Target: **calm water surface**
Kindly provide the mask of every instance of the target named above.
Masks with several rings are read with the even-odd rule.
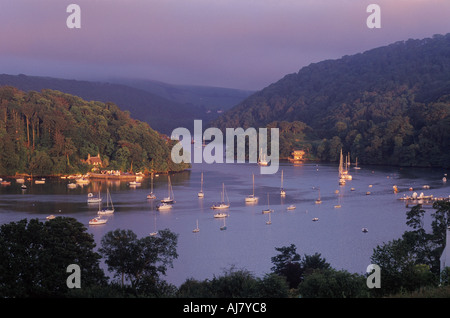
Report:
[[[319,253],[335,268],[362,274],[370,263],[370,258],[376,246],[400,237],[407,228],[405,212],[409,209],[398,198],[412,193],[408,188],[413,187],[415,192],[446,197],[450,195],[450,182],[444,183],[441,178],[448,172],[440,169],[422,169],[363,166],[361,170],[349,169],[353,179],[344,186],[338,186],[338,169],[336,165],[320,164],[306,164],[295,166],[284,162],[276,175],[260,175],[258,166],[253,164],[194,164],[192,170],[172,175],[171,179],[176,202],[172,210],[161,212],[155,210],[158,200],[146,200],[150,187],[150,179],[144,179],[140,187],[130,188],[127,182],[93,181],[88,185],[74,189],[67,189],[68,180],[48,179],[45,184],[33,184],[26,182],[28,189],[23,192],[13,179],[11,186],[0,186],[0,224],[27,218],[38,218],[44,220],[50,214],[73,217],[87,226],[89,232],[93,233],[98,246],[103,235],[112,229],[131,229],[140,237],[148,235],[155,230],[168,228],[179,235],[177,249],[179,256],[165,278],[169,282],[178,286],[188,278],[205,279],[220,275],[232,267],[249,270],[260,278],[272,268],[271,257],[277,255],[275,248],[295,244],[300,255]],[[105,225],[89,226],[87,221],[97,215],[98,205],[87,205],[87,194],[101,192],[104,198],[109,187],[116,211]],[[222,182],[224,183],[231,206],[228,210],[229,216],[226,220],[227,230],[219,230],[224,221],[213,217],[217,210],[210,210],[211,205],[221,199]],[[154,191],[159,199],[168,194],[167,175],[161,175],[154,180]],[[252,193],[252,174],[255,174],[255,193],[259,198],[259,203],[251,205],[244,203],[245,196]],[[267,197],[268,193],[270,206],[275,211],[271,215],[272,224],[267,226],[268,214],[262,214],[262,210],[268,206]],[[281,170],[284,170],[284,185],[287,195],[283,199],[279,194],[281,183]],[[201,172],[204,172],[203,199],[196,197],[200,188]],[[192,233],[198,219],[200,233]],[[394,194],[392,188],[396,184],[401,192]],[[314,203],[319,195],[319,188],[322,204]],[[286,210],[291,203],[296,206],[296,210]],[[363,226],[369,229],[368,233],[362,233]],[[426,183],[431,189],[421,189]],[[342,208],[335,208],[338,203]]]

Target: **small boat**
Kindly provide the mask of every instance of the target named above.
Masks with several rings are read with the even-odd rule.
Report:
[[[258,164],[262,166],[266,166],[268,165],[268,161],[266,160],[266,156],[264,155],[263,157],[262,151],[262,147],[260,150],[260,154]]]
[[[270,220],[266,221],[267,226],[268,225],[272,224],[271,219],[271,213],[269,213],[269,219]]]
[[[316,217],[311,220],[314,221],[314,222],[320,220]]]
[[[156,199],[156,195],[153,192],[153,173],[151,176],[151,190],[149,194],[147,195],[147,199]]]
[[[156,213],[154,213],[154,231],[148,234],[151,236],[155,236],[159,233],[158,232],[156,229]]]
[[[221,199],[222,199],[221,203],[217,204],[213,204],[211,207],[211,209],[226,209],[230,207],[229,201],[225,191],[224,183],[223,185],[223,190],[221,195]],[[225,196],[226,195],[227,197],[227,202],[226,204],[224,200]]]
[[[7,186],[12,184],[10,183],[12,182],[8,181],[5,180],[1,182],[2,187],[3,186]]]
[[[337,205],[335,205],[334,208],[341,208],[341,205],[339,204]]]
[[[275,211],[272,209],[270,209],[269,200],[269,194],[267,194],[268,201],[268,205],[267,209],[262,210],[263,215],[264,214],[268,213],[272,213]]]
[[[134,187],[141,186],[141,183],[136,181],[130,181],[129,184],[130,187]]]
[[[296,209],[296,206],[294,205],[289,205],[287,208],[287,210],[292,210]]]
[[[16,184],[17,183],[23,184],[25,182],[24,178],[17,178],[16,180]]]
[[[283,171],[282,169],[281,177],[281,181],[280,194],[282,197],[286,196],[286,193],[283,187]]]
[[[77,184],[73,183],[69,183],[68,185],[67,183],[67,187],[70,189],[73,189],[77,187]]]
[[[226,220],[224,217],[224,223],[220,228],[220,230],[226,230],[227,228],[226,224]]]
[[[24,190],[28,189],[27,188],[27,186],[23,184],[22,186],[21,184],[21,189]]]
[[[192,232],[194,233],[198,233],[200,230],[198,226],[198,221],[197,219],[196,225],[197,223],[197,227],[195,229],[194,228]]]
[[[169,210],[173,208],[172,204],[163,202],[164,203],[162,203],[158,205],[157,205],[156,209],[159,211],[164,210]]]
[[[199,192],[198,191],[198,196],[199,198],[203,198],[204,197],[203,188],[203,171],[201,174],[201,188]]]
[[[163,203],[169,204],[174,203],[174,196],[172,187],[170,177],[170,175],[168,175],[168,197],[163,198],[161,201]]]
[[[258,197],[255,196],[254,191],[254,173],[253,175],[253,194],[251,195],[246,196],[245,201],[247,203],[256,203],[258,201]]]
[[[90,180],[89,182],[89,179],[83,178],[78,178],[77,180],[76,178],[76,183],[81,184],[89,184]]]
[[[370,195],[371,193],[372,192],[368,191],[367,190],[366,195]]]
[[[55,218],[55,215],[50,215],[45,218],[48,220],[50,220]]]
[[[99,191],[98,197],[94,197],[93,193],[88,193],[88,197],[87,202],[90,203],[98,203],[102,201],[102,198],[100,197],[100,193]]]
[[[319,195],[317,200],[315,200],[316,205],[317,204],[321,204],[322,202],[320,195],[320,189],[317,191],[319,191]]]
[[[45,178],[41,178],[40,180],[35,180],[35,184],[45,184]]]
[[[362,232],[365,233],[369,232],[368,231],[368,229],[364,227],[363,229],[362,227]]]
[[[214,213],[214,218],[224,218],[228,217],[228,214],[226,213],[220,212],[215,214]]]
[[[107,189],[107,207],[102,209],[99,209],[98,213],[100,215],[109,215],[114,213],[115,211],[112,200],[110,194],[109,189]],[[100,202],[99,204],[99,208],[100,208]],[[110,205],[111,203],[111,207]]]
[[[104,224],[108,221],[105,219],[103,219],[99,217],[98,217],[91,219],[89,222],[90,225],[97,225]]]

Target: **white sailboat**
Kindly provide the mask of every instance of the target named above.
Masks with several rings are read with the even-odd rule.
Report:
[[[151,236],[156,236],[158,233],[156,229],[156,212],[154,215],[154,231],[149,234]]]
[[[260,154],[258,164],[262,166],[267,166],[268,164],[267,159],[266,161],[266,156],[264,155],[263,157],[262,152],[262,147],[260,150]]]
[[[108,187],[107,189],[107,207],[102,209],[99,209],[98,214],[101,215],[106,215],[113,214],[115,211],[111,197]],[[99,205],[100,207],[100,204]]]
[[[320,187],[318,190],[319,196],[318,194],[318,199],[314,202],[317,204],[321,204],[322,202],[320,194]]]
[[[272,224],[271,219],[271,213],[269,213],[269,218],[267,222],[266,220],[266,224],[268,225]]]
[[[156,209],[159,211],[165,210],[169,210],[173,208],[172,204],[163,202],[162,203],[157,205]]]
[[[230,205],[228,197],[225,190],[224,183],[223,184],[223,188],[221,196],[221,203],[211,205],[211,209],[226,209],[230,207]],[[225,203],[225,195],[227,198],[227,203]]]
[[[100,218],[102,217],[98,217],[94,218],[89,221],[89,225],[99,225],[104,224],[108,221],[105,219]]]
[[[170,203],[168,204],[174,203],[174,196],[171,183],[170,176],[169,174],[168,176],[168,197],[163,198],[161,201],[163,203]]]
[[[203,171],[201,174],[201,188],[199,193],[198,191],[198,196],[199,198],[203,198],[204,197],[203,188]]]
[[[220,230],[226,230],[227,228],[226,224],[226,220],[224,217],[224,222],[222,226],[221,225]]]
[[[147,199],[156,199],[156,195],[153,192],[153,172],[151,175],[151,192],[147,195]]]
[[[269,198],[269,194],[267,194],[268,204],[268,205],[267,209],[262,210],[263,215],[264,214],[267,213],[271,213],[275,211],[272,209],[270,209]]]
[[[93,193],[88,193],[88,196],[87,203],[98,203],[102,201],[102,198],[100,197],[100,193],[99,191],[98,197],[94,197]]]
[[[286,193],[283,187],[283,171],[282,169],[281,178],[281,185],[280,194],[282,197],[286,196]]]
[[[252,175],[253,177],[253,191],[252,195],[250,195],[246,196],[245,201],[247,203],[254,203],[258,201],[258,197],[255,196],[254,189],[254,174]]]
[[[198,233],[200,230],[198,224],[198,219],[196,222],[196,226],[197,225],[195,229],[194,228],[192,232],[194,233]]]
[[[355,165],[354,169],[358,170],[362,169],[358,166],[358,158],[356,158]]]

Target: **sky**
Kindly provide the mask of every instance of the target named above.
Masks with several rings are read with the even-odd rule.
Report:
[[[403,40],[425,38],[450,32],[450,1],[444,0],[197,0],[0,0],[0,74],[20,74],[88,80],[106,80],[114,78],[131,78],[155,80],[175,84],[202,85],[253,90],[259,90],[291,73],[298,72],[302,67],[328,59],[336,59]],[[380,9],[381,28],[368,28],[366,20],[373,13],[366,10],[369,4],[377,4]],[[80,9],[80,28],[68,28],[66,21],[72,12],[66,12],[69,4],[77,4]]]

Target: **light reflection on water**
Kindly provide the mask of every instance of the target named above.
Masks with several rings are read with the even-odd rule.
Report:
[[[188,278],[204,279],[219,275],[232,266],[249,270],[259,277],[271,271],[271,258],[277,254],[274,248],[295,244],[300,255],[319,253],[336,269],[345,269],[353,273],[364,273],[374,249],[378,245],[400,237],[407,228],[404,203],[396,199],[406,194],[411,194],[408,188],[413,187],[415,192],[447,197],[450,193],[449,185],[442,182],[443,170],[384,167],[364,167],[360,170],[349,169],[353,179],[344,186],[338,186],[337,166],[325,164],[305,164],[296,166],[284,162],[276,175],[260,175],[258,166],[253,164],[193,164],[191,171],[170,175],[176,202],[172,210],[158,213],[155,208],[158,201],[146,200],[150,187],[150,179],[144,179],[140,187],[131,188],[126,181],[120,182],[95,181],[88,185],[74,189],[67,189],[68,180],[48,179],[46,183],[39,185],[27,183],[28,188],[25,192],[13,181],[11,185],[0,187],[0,224],[27,218],[38,218],[43,220],[50,214],[74,217],[87,226],[89,232],[94,234],[98,247],[103,234],[118,228],[133,230],[140,238],[157,229],[167,228],[178,234],[178,258],[174,263],[174,268],[169,270],[165,280],[178,286]],[[87,205],[86,199],[89,192],[105,194],[108,186],[117,212],[108,218],[108,223],[100,226],[89,226],[88,221],[97,214],[98,204]],[[228,210],[230,216],[226,219],[227,231],[219,230],[224,221],[213,217],[214,211],[209,207],[220,200],[223,182],[232,206]],[[159,199],[167,195],[167,175],[161,175],[154,179],[154,191]],[[255,174],[255,195],[259,197],[259,202],[253,205],[245,204],[244,197],[252,193],[252,174]],[[268,215],[260,212],[267,207],[267,193],[270,197],[270,207],[276,211],[271,214],[272,225],[267,225]],[[281,168],[284,172],[284,188],[287,193],[285,198],[280,197]],[[201,172],[204,172],[203,199],[198,198]],[[397,185],[400,191],[397,195],[392,192],[392,185]],[[200,233],[192,233],[198,219]],[[322,204],[315,204],[320,189]],[[286,210],[289,204],[297,205],[295,210]],[[361,233],[361,227],[368,227],[369,233]],[[421,189],[424,184],[430,185],[430,189]],[[317,216],[317,223],[311,220]],[[343,207],[334,208],[338,203]]]

